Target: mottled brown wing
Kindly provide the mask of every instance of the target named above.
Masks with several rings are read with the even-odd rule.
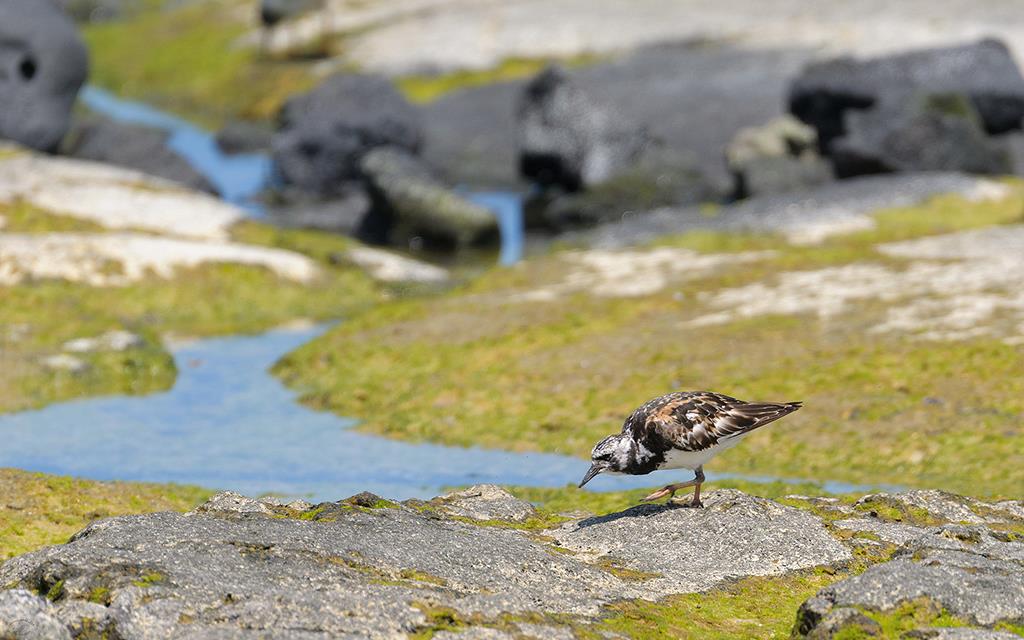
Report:
[[[726,395],[708,392],[670,394],[647,403],[631,416],[624,428],[631,429],[635,438],[651,451],[665,450],[672,448],[688,451],[698,451],[717,445],[721,440],[740,435],[770,423],[800,408],[801,403],[747,403]]]

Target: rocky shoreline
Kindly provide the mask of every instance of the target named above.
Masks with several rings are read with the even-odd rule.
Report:
[[[1024,502],[985,502],[936,491],[868,495],[857,499],[790,496],[774,501],[727,489],[710,492],[703,510],[645,504],[610,514],[554,513],[534,506],[493,485],[482,485],[431,500],[397,503],[369,494],[317,505],[219,493],[191,512],[116,517],[94,522],[66,543],[26,554],[0,565],[0,638],[278,637],[283,638],[350,637],[521,638],[621,637],[606,627],[625,603],[670,603],[679,594],[700,594],[710,605],[723,590],[752,579],[785,590],[794,576],[813,576],[823,588],[788,614],[795,638],[886,636],[894,627],[914,638],[1013,638],[1024,625]]]

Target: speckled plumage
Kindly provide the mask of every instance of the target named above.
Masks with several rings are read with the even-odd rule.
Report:
[[[652,399],[633,411],[625,421],[621,433],[609,436],[595,446],[592,453],[593,465],[580,486],[601,472],[641,475],[657,470],[685,468],[695,470],[698,475],[687,486],[699,485],[703,480],[702,465],[716,454],[736,444],[752,431],[799,409],[801,402],[767,403],[747,402],[722,394],[704,391],[671,393]]]

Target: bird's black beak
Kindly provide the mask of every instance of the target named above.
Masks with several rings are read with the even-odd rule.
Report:
[[[595,462],[591,466],[578,486],[581,488],[597,475],[605,470],[606,466],[602,463]]]

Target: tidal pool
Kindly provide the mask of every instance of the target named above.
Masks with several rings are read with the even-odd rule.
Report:
[[[479,483],[558,487],[577,482],[589,466],[585,460],[562,455],[508,452],[396,441],[352,430],[357,421],[306,408],[296,402],[296,395],[266,371],[278,358],[326,331],[324,326],[297,330],[280,329],[256,336],[210,339],[183,345],[172,350],[180,373],[174,387],[168,392],[139,397],[111,397],[65,402],[39,410],[0,416],[0,466],[96,479],[186,483],[256,495],[269,493],[334,501],[365,490],[395,499],[435,496],[446,487]],[[589,490],[611,490],[658,485],[687,478],[686,470],[638,477],[601,476],[588,485]],[[824,483],[827,490],[841,492],[863,489],[840,483]],[[711,472],[708,479],[734,477]]]

